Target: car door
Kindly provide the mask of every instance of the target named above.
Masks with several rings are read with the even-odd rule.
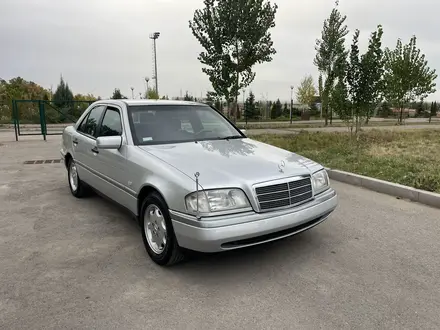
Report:
[[[96,175],[96,171],[94,168],[94,159],[96,156],[92,149],[96,150],[96,136],[98,132],[99,123],[106,107],[105,105],[98,105],[91,109],[89,113],[78,127],[72,139],[74,154],[74,159],[77,165],[78,174],[81,179],[88,184],[96,188],[99,182]]]
[[[123,113],[119,107],[113,105],[107,107],[100,124],[97,137],[122,136],[122,143],[120,149],[99,149],[94,161],[94,166],[97,170],[100,176],[101,181],[101,192],[125,207],[131,209],[134,200],[136,200],[135,195],[130,189],[130,184],[128,180],[128,176],[126,163],[127,149],[127,140],[123,125]]]

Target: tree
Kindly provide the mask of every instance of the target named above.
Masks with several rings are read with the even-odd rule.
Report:
[[[278,98],[277,101],[274,103],[273,104],[271,110],[271,119],[275,119],[280,117],[282,114],[282,105],[280,100]]]
[[[358,47],[360,31],[356,30],[353,37],[353,41],[351,47],[349,59],[346,66],[346,78],[348,89],[348,99],[350,103],[352,115],[356,129],[355,128],[356,135],[359,131],[363,120],[366,118],[366,121],[371,116],[372,112],[380,103],[383,91],[383,83],[382,79],[383,71],[383,59],[381,47],[381,40],[383,33],[382,27],[379,25],[376,31],[373,32],[369,38],[368,49],[366,53],[360,56]]]
[[[250,92],[247,99],[246,99],[244,107],[245,111],[245,116],[246,120],[251,119],[257,119],[259,115],[259,112],[256,105],[255,100],[255,96],[253,92],[251,90]]]
[[[201,70],[207,74],[214,90],[217,94],[225,97],[229,108],[231,100],[235,97],[235,106],[232,112],[233,120],[237,116],[239,91],[249,85],[255,78],[256,73],[252,71],[253,66],[258,63],[271,62],[272,56],[276,53],[269,30],[275,26],[275,16],[277,9],[277,5],[272,6],[270,2],[265,0],[204,0],[205,8],[195,11],[193,20],[188,23],[193,34],[205,50],[199,54],[198,60],[206,67]]]
[[[403,110],[407,104],[417,100],[426,98],[430,94],[436,92],[436,85],[435,81],[437,77],[436,70],[429,68],[428,63],[425,57],[417,47],[416,42],[416,38],[414,35],[410,40],[408,44],[403,45],[401,39],[397,40],[396,48],[393,51],[386,47],[384,55],[385,56],[384,69],[384,86],[386,99],[396,105],[400,110],[400,116],[399,121],[401,124],[403,117]]]
[[[334,87],[338,76],[343,68],[346,60],[347,52],[344,45],[346,36],[348,33],[347,25],[344,24],[346,20],[346,16],[342,16],[337,7],[338,3],[336,1],[336,6],[332,11],[329,18],[324,21],[323,29],[321,34],[321,38],[316,41],[315,49],[317,53],[314,62],[320,73],[320,96],[322,100],[322,108],[325,119],[325,125],[328,125],[329,114],[331,119],[331,113],[329,113],[329,102],[330,94]]]
[[[437,115],[438,107],[437,102],[432,102],[431,105],[429,115],[429,123],[431,123],[431,121],[432,117],[436,117]]]
[[[182,100],[187,101],[195,101],[195,98],[186,91],[185,96],[184,94],[184,99]]]
[[[420,102],[418,102],[416,110],[416,116],[419,117],[424,117],[425,115],[425,105],[423,100],[420,100]]]
[[[120,89],[116,88],[115,89],[111,98],[112,99],[126,99],[128,98],[124,96],[120,91]]]
[[[150,99],[159,99],[159,95],[158,94],[154,88],[148,87],[147,91],[145,95],[145,98]]]
[[[383,29],[381,25],[378,25],[377,30],[370,34],[367,52],[363,55],[362,54],[360,65],[362,87],[361,87],[363,104],[364,108],[364,113],[366,117],[366,122],[367,124],[373,112],[378,106],[383,98],[383,94],[384,90],[383,85],[384,63],[384,59],[382,47],[382,43]]]
[[[56,90],[52,98],[53,103],[56,107],[60,109],[59,111],[50,111],[46,112],[46,115],[48,122],[56,122],[58,116],[61,123],[66,120],[67,115],[72,108],[74,99],[74,96],[67,83],[65,83],[63,77],[61,76],[59,85],[58,85]],[[75,114],[69,113],[73,116]]]
[[[334,89],[331,91],[331,95],[329,105],[339,117],[342,120],[346,123],[348,127],[352,130],[353,126],[351,124],[353,119],[351,107],[348,100],[348,92],[346,83],[343,78],[340,78]]]
[[[290,119],[290,110],[288,106],[287,102],[285,102],[283,107],[283,111],[282,116],[285,117],[289,117]]]
[[[314,83],[312,75],[308,75],[303,78],[299,86],[297,87],[296,94],[297,101],[302,104],[305,104],[311,106],[315,100],[315,96],[317,92]]]
[[[74,96],[67,83],[65,83],[63,77],[61,76],[59,85],[57,87],[52,99],[55,106],[59,108],[62,108],[69,107],[73,104]]]
[[[392,110],[388,102],[387,101],[383,101],[380,107],[379,111],[379,115],[384,118],[386,118],[392,114]]]

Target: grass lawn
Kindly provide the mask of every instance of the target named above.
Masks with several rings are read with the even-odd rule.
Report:
[[[349,133],[302,132],[297,135],[258,135],[251,138],[289,150],[309,158],[333,169],[338,169],[410,186],[421,189],[440,193],[440,131],[426,129],[428,130],[421,130],[393,131],[389,130],[371,130],[362,132],[358,143],[351,140]]]

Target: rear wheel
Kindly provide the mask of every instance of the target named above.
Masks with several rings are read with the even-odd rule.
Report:
[[[160,195],[156,193],[153,193],[147,196],[143,202],[141,210],[141,222],[143,241],[148,254],[154,262],[162,266],[176,264],[184,259],[184,255],[181,248],[178,246],[173,229],[170,216],[166,204]]]
[[[80,198],[85,196],[87,192],[86,190],[87,190],[84,183],[80,180],[77,170],[76,164],[72,157],[70,159],[68,165],[68,179],[70,190],[73,196]]]

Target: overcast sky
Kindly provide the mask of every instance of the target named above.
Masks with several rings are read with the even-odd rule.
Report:
[[[135,87],[135,94],[146,91],[143,77],[152,75],[152,47],[149,33],[156,31],[162,32],[157,42],[159,90],[160,95],[178,96],[186,91],[196,96],[205,95],[210,88],[208,79],[201,71],[201,64],[196,60],[201,48],[188,27],[188,22],[193,16],[194,10],[203,6],[202,0],[0,0],[0,77],[6,79],[18,76],[34,81],[47,88],[56,88],[61,73],[75,93],[92,93],[107,99],[115,88],[119,88],[127,97],[131,95],[130,86]],[[290,100],[290,85],[297,86],[304,75],[311,74],[317,79],[317,71],[313,64],[315,39],[319,37],[324,19],[329,15],[334,3],[330,0],[277,0],[279,8],[276,18],[276,26],[272,32],[276,54],[272,62],[256,66],[257,77],[251,87],[258,99],[264,95],[272,99]],[[361,46],[365,46],[370,33],[379,23],[384,26],[384,45],[394,47],[399,36],[406,43],[414,33],[418,38],[418,45],[426,55],[431,67],[440,69],[440,22],[439,18],[440,4],[438,0],[340,0],[340,11],[347,16],[347,23],[350,30],[349,40],[355,28],[361,30]],[[440,100],[440,91],[430,98]]]

